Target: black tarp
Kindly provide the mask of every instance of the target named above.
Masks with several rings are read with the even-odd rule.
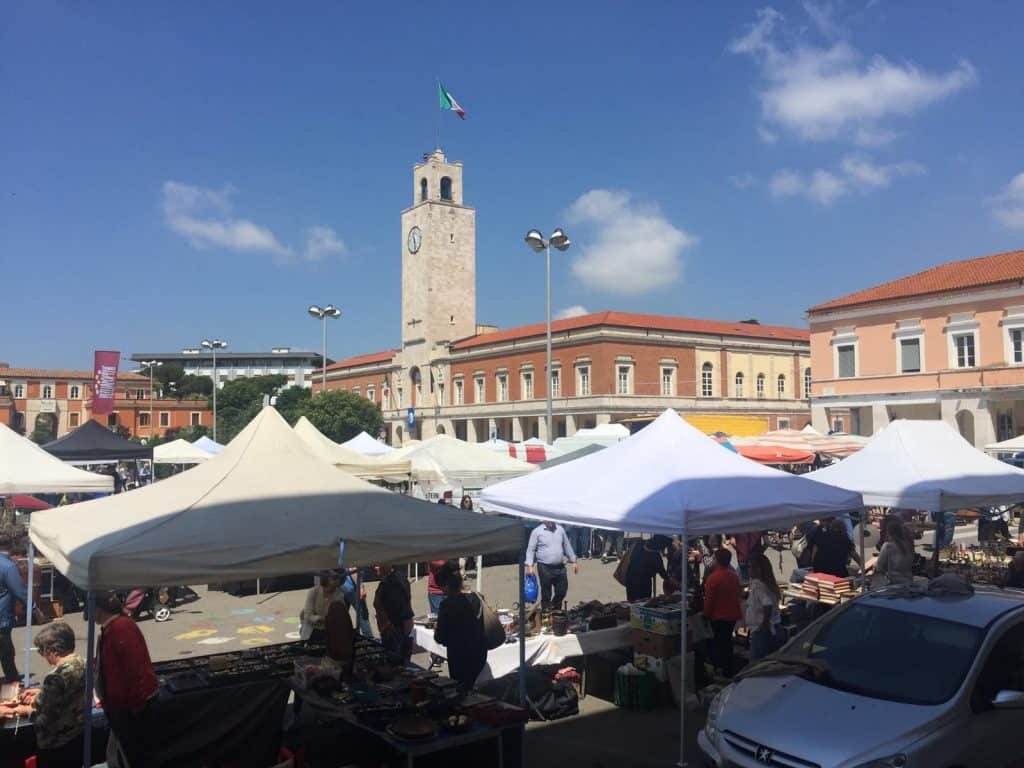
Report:
[[[133,443],[120,437],[91,418],[73,432],[42,446],[46,451],[64,461],[83,463],[98,463],[139,459],[152,460],[153,448]]]

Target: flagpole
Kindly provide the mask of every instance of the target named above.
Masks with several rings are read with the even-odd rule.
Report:
[[[439,78],[436,78],[438,89],[438,106],[436,124],[436,149],[440,149],[441,114],[442,112],[440,100],[440,91],[441,87]]]

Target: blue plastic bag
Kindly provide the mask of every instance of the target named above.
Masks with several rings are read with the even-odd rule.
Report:
[[[526,602],[533,603],[537,601],[539,593],[539,588],[537,578],[532,574],[525,575],[524,592],[523,596]]]

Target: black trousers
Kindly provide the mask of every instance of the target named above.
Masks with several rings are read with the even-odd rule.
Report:
[[[568,585],[567,571],[564,564],[555,566],[537,563],[537,571],[540,590],[541,604],[542,609],[554,608],[560,609],[567,593]]]
[[[6,680],[11,681],[19,680],[20,676],[16,664],[16,653],[12,639],[12,628],[8,627],[0,628],[0,669],[2,669],[3,676]]]
[[[78,768],[82,765],[83,747],[83,737],[79,736],[60,747],[49,749],[38,749],[36,754],[37,760],[37,768]]]
[[[731,677],[734,668],[733,649],[733,633],[736,621],[711,620],[713,635],[709,648],[712,663],[726,675]]]

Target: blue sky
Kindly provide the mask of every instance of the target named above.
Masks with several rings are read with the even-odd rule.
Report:
[[[941,262],[1022,247],[1024,239],[1021,48],[1024,8],[1014,3],[853,2],[779,3],[586,2],[574,3],[55,3],[7,2],[0,31],[0,264],[5,320],[0,359],[15,365],[89,366],[93,349],[172,350],[218,335],[237,350],[319,346],[319,326],[304,313],[308,303],[335,302],[346,314],[330,328],[329,354],[338,357],[390,347],[400,336],[400,210],[411,203],[410,166],[435,145],[436,74],[469,113],[466,122],[443,114],[442,143],[449,157],[465,162],[465,201],[478,209],[478,320],[507,327],[543,319],[543,264],[521,241],[527,228],[565,226],[576,243],[554,270],[554,309],[615,309],[802,325],[804,310],[814,303]]]

